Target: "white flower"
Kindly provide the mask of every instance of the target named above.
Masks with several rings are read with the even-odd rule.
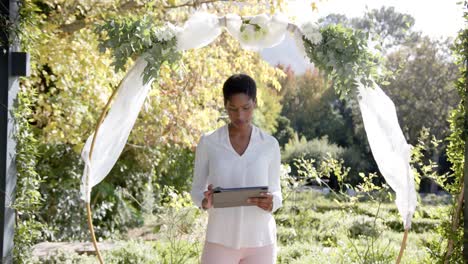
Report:
[[[180,30],[179,28],[170,23],[165,23],[167,24],[163,27],[160,27],[155,29],[156,37],[159,41],[168,41],[175,37],[176,35]]]
[[[319,30],[319,28],[317,24],[309,22],[306,23],[301,26],[301,28],[302,32],[305,38],[309,40],[312,44],[318,44],[322,40],[322,36]]]
[[[259,14],[261,15],[253,16],[255,17],[251,18],[249,24],[254,24],[260,26],[260,27],[265,29],[268,28],[268,25],[270,21],[270,19],[267,15],[263,14]]]
[[[244,25],[241,29],[241,36],[242,40],[247,41],[251,41],[249,40],[255,39],[256,31],[255,26],[254,26],[250,24],[244,24]]]

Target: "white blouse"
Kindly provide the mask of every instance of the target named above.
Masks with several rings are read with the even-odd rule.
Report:
[[[196,150],[194,174],[191,195],[194,202],[200,208],[204,197],[203,193],[209,184],[213,184],[213,187],[231,188],[257,186],[268,186],[273,196],[273,212],[268,212],[256,206],[247,206],[224,208],[210,208],[206,236],[206,241],[223,245],[231,248],[260,247],[276,243],[276,224],[272,213],[282,206],[282,198],[280,182],[280,152],[279,145],[276,139],[253,125],[249,145],[241,156],[235,151],[230,142],[228,126],[226,125],[214,131],[202,136]]]

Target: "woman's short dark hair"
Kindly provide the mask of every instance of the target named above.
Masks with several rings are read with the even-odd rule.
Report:
[[[224,103],[226,104],[230,97],[236,94],[243,93],[247,95],[254,101],[256,101],[256,84],[253,78],[252,78],[246,74],[234,74],[228,78],[225,82],[223,86],[223,91]]]

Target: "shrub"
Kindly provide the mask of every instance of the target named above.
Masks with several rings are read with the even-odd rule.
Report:
[[[366,174],[376,172],[378,171],[378,168],[370,151],[365,151],[362,146],[351,145],[344,149],[342,157],[344,161],[345,166],[351,168],[350,173],[347,182],[348,182],[354,185],[361,182],[361,177],[359,177],[359,173],[364,173]],[[375,184],[379,184],[383,182],[383,177],[380,177],[373,181]]]
[[[64,263],[71,264],[93,264],[97,262],[97,260],[96,256],[80,255],[74,252],[70,252],[61,250],[57,250],[53,255],[48,256],[44,258],[35,258],[30,260],[29,263],[36,264],[60,264]]]
[[[341,159],[344,152],[344,149],[334,144],[330,143],[326,137],[319,139],[314,139],[308,142],[303,136],[300,140],[296,134],[294,139],[287,143],[285,146],[284,152],[282,154],[282,161],[290,166],[291,170],[291,174],[295,177],[299,176],[300,164],[297,164],[297,160],[309,160],[318,164],[331,158],[334,159]]]
[[[150,243],[146,243],[142,241],[129,241],[117,245],[116,249],[101,252],[105,263],[131,264],[135,263],[156,264],[162,263],[160,257],[156,249]],[[68,263],[79,264],[93,264],[97,262],[97,257],[92,255],[80,255],[74,252],[59,250],[54,254],[42,259],[37,259],[32,260],[32,263],[56,264]]]
[[[79,156],[69,144],[41,144],[39,150],[40,155],[37,168],[38,173],[42,176],[41,191],[45,201],[43,207],[40,212],[42,221],[49,224],[46,234],[49,240],[60,241],[65,239],[76,240],[88,239],[89,235],[87,228],[86,215],[85,207],[80,199],[79,189],[82,166]],[[105,226],[104,222],[101,226]]]
[[[166,147],[159,149],[145,149],[145,150],[129,148],[124,151],[114,167],[104,181],[95,186],[92,191],[92,204],[93,217],[97,237],[106,238],[119,236],[129,228],[143,224],[142,213],[151,213],[159,205],[174,200],[167,197],[173,194],[183,193],[189,189],[192,172],[193,154],[190,149],[174,146],[172,148]],[[48,239],[53,241],[76,240],[89,240],[89,232],[85,216],[86,212],[84,204],[80,198],[80,187],[83,167],[83,163],[78,153],[68,144],[42,144],[39,149],[40,156],[38,161],[37,170],[43,179],[41,183],[41,192],[45,199],[40,218],[50,224],[46,232]],[[151,155],[152,159],[146,158]]]
[[[317,246],[309,243],[294,243],[289,245],[280,247],[279,248],[277,261],[279,262],[277,263],[292,263],[301,258],[307,255]]]
[[[433,193],[430,193],[426,194],[420,194],[421,198],[421,202],[426,205],[442,205],[440,204],[446,205],[450,204],[452,201],[452,196],[450,195],[438,195]]]
[[[298,158],[312,159],[318,162],[325,160],[329,156],[333,158],[338,159],[342,157],[345,149],[338,146],[336,144],[330,143],[327,137],[323,137],[319,139],[315,139],[308,141],[303,136],[300,140],[296,134],[294,139],[287,143],[283,152],[282,157],[283,162],[287,163],[291,166],[294,166],[293,161]]]
[[[44,202],[40,189],[42,179],[41,175],[37,173],[36,168],[38,160],[38,142],[33,132],[33,128],[29,122],[33,111],[34,99],[37,95],[35,89],[21,89],[18,94],[17,108],[14,111],[14,117],[16,124],[15,139],[17,143],[16,148],[16,156],[15,161],[17,172],[17,182],[14,202],[13,207],[16,212],[16,223],[14,237],[13,261],[16,263],[24,263],[26,259],[30,257],[31,249],[34,244],[42,238],[42,231],[46,228],[46,224],[39,221],[38,217],[40,208]],[[6,203],[10,203],[7,199]]]
[[[294,218],[289,214],[280,214],[275,216],[275,219],[278,226],[288,227],[292,227],[294,223]]]
[[[357,238],[361,236],[377,238],[379,236],[380,232],[382,232],[385,227],[380,222],[374,221],[375,220],[367,217],[360,217],[358,218],[353,220],[353,221],[350,227],[348,228],[349,234],[351,238]]]
[[[394,262],[397,255],[397,248],[389,246],[391,241],[386,239],[380,240],[371,240],[370,244],[368,240],[350,240],[339,248],[341,258],[346,261],[341,263],[364,263],[383,264],[390,263]]]
[[[295,228],[291,227],[283,227],[279,226],[277,230],[277,238],[279,242],[280,243],[285,245],[293,243],[297,237],[298,235]]]
[[[150,243],[146,243],[142,241],[130,241],[124,243],[120,245],[118,249],[107,252],[104,256],[106,258],[106,262],[110,263],[129,264],[138,263],[157,264],[161,263],[159,253]]]
[[[201,242],[203,241],[205,220],[201,217],[201,212],[198,208],[192,207],[183,207],[175,201],[168,204],[173,207],[160,208],[158,215],[153,215],[147,219],[146,224],[152,226],[152,233],[157,233],[158,242],[154,245],[160,257],[161,263],[168,263],[172,264],[181,263],[196,263],[201,251]]]
[[[411,223],[411,232],[418,233],[422,233],[435,231],[438,225],[440,225],[440,220],[426,219],[413,219]],[[385,225],[391,229],[397,232],[402,232],[404,229],[403,224],[401,218],[393,218],[395,219],[390,219],[385,221]]]

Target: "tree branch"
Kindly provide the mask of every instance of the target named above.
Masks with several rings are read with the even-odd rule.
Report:
[[[71,34],[85,27],[89,24],[90,17],[85,17],[78,19],[71,23],[62,25],[58,28],[65,33]],[[231,0],[190,0],[183,4],[176,5],[172,6],[164,6],[161,8],[167,9],[171,9],[185,7],[192,7],[196,8],[203,4],[208,4],[218,2],[228,2]],[[117,12],[128,11],[133,10],[144,7],[144,4],[140,4],[137,2],[132,0],[125,3],[118,7]]]
[[[69,24],[65,24],[60,26],[59,28],[65,33],[71,34],[87,26],[89,22],[90,21],[88,21],[90,17],[85,17],[78,19],[73,22]],[[135,1],[131,0],[131,1],[126,2],[117,8],[117,12],[128,11],[144,7],[144,4],[140,4]]]
[[[217,2],[227,2],[230,0],[209,0],[201,1],[195,0],[193,1],[189,1],[183,4],[176,5],[170,6],[163,6],[163,8],[167,9],[185,7],[193,7],[195,8],[203,4],[207,4]]]

